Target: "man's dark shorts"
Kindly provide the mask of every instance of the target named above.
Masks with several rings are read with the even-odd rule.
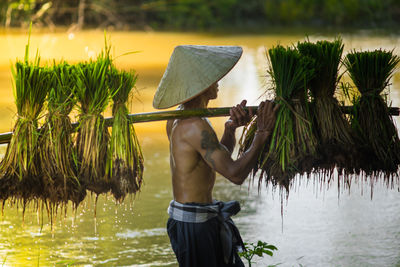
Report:
[[[244,267],[244,265],[237,253],[233,253],[230,264],[225,264],[221,244],[219,230],[220,224],[217,217],[216,217],[202,223],[192,223],[177,221],[173,219],[169,218],[167,224],[167,230],[173,250],[175,253],[180,267],[219,267],[232,266]]]

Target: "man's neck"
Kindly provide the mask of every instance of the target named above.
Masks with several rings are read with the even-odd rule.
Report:
[[[209,100],[200,100],[198,101],[190,101],[181,105],[181,109],[185,110],[192,109],[198,109],[207,108]]]

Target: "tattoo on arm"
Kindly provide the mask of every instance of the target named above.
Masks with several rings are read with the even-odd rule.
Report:
[[[220,149],[220,144],[215,133],[205,130],[203,130],[201,134],[202,135],[201,144],[201,148],[206,150],[206,155],[205,153],[204,159],[208,161],[212,166],[215,170],[215,163],[213,159],[212,160],[211,155],[216,149]]]

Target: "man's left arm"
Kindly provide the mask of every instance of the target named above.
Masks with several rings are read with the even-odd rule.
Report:
[[[220,141],[220,143],[226,147],[228,151],[232,154],[234,148],[236,143],[235,132],[238,127],[246,125],[250,120],[252,116],[252,112],[250,109],[248,114],[244,109],[246,105],[247,101],[244,99],[241,103],[235,106],[230,109],[230,117],[226,123],[225,122],[225,127],[223,135]]]

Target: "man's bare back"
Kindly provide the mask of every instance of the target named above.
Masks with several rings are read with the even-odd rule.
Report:
[[[167,129],[168,135],[170,142],[170,160],[172,176],[173,192],[175,200],[181,203],[195,202],[202,203],[212,203],[212,191],[215,180],[215,172],[208,165],[199,153],[190,144],[189,140],[194,138],[193,133],[195,127],[202,124],[204,119],[200,118],[188,118],[190,119],[177,120],[168,122]]]

